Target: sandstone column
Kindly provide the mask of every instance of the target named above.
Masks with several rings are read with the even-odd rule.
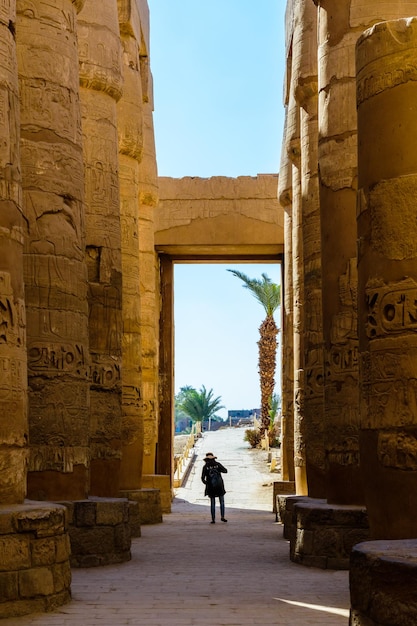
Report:
[[[382,3],[375,0],[363,2],[348,0],[314,0],[319,7],[319,145],[322,263],[326,270],[323,276],[323,327],[325,354],[325,421],[328,468],[327,484],[329,501],[341,503],[362,503],[363,496],[359,464],[359,406],[358,379],[356,220],[357,162],[357,136],[355,44],[362,31],[375,22],[402,16],[404,11],[417,12],[417,2]]]
[[[141,488],[143,457],[143,416],[141,402],[142,373],[140,296],[139,283],[140,270],[139,255],[139,218],[138,209],[139,187],[139,166],[143,153],[143,77],[141,71],[140,49],[141,45],[141,22],[136,3],[125,0],[118,3],[121,38],[123,49],[123,59],[124,91],[117,108],[118,118],[120,172],[119,176],[121,205],[122,241],[123,299],[123,333],[122,350],[123,360],[122,383],[122,456],[120,486],[122,490],[136,490]]]
[[[300,495],[306,495],[308,491],[306,468],[306,447],[304,409],[304,283],[303,256],[302,219],[301,187],[300,109],[295,96],[293,77],[299,68],[298,64],[300,51],[294,39],[300,17],[294,13],[295,4],[291,2],[292,10],[291,24],[287,22],[287,28],[290,32],[291,47],[292,53],[287,61],[289,72],[287,79],[288,83],[288,103],[286,125],[285,149],[292,166],[291,248],[292,266],[292,274],[291,279],[293,300],[292,305],[293,355],[293,397],[294,419],[294,457],[296,493]]]
[[[89,457],[89,411],[87,305],[86,292],[87,284],[84,254],[83,171],[76,27],[76,12],[84,5],[82,0],[55,0],[52,4],[41,0],[26,1],[18,0],[16,33],[21,101],[21,153],[24,209],[28,227],[24,258],[27,313],[29,403],[29,425],[31,450],[28,480],[28,494],[33,499],[77,499],[86,497],[88,489]]]
[[[417,399],[416,389],[417,369],[417,231],[416,208],[417,182],[417,18],[410,18],[376,25],[362,36],[357,45],[357,93],[359,146],[358,155],[359,177],[358,212],[359,260],[359,318],[361,373],[361,466],[373,539],[411,538],[416,536],[415,523],[417,512]]]
[[[144,102],[144,154],[140,166],[139,223],[140,294],[142,349],[142,370],[144,425],[144,463],[143,470],[144,474],[152,474],[156,472],[156,444],[158,440],[158,328],[159,312],[157,306],[157,284],[156,261],[154,246],[154,213],[158,200],[158,189],[152,115],[152,104],[149,100]]]
[[[293,346],[293,321],[292,256],[292,164],[285,149],[285,142],[284,140],[281,155],[278,188],[278,198],[284,210],[284,246],[285,252],[283,274],[283,291],[282,338],[282,408],[281,431],[281,476],[283,481],[294,481],[294,399],[293,395],[294,377]]]
[[[23,244],[25,232],[25,222],[22,210],[19,140],[19,109],[16,46],[10,24],[16,24],[16,2],[10,2],[0,8],[0,43],[3,61],[0,68],[0,104],[1,110],[0,135],[2,148],[0,162],[0,432],[0,500],[1,504],[22,503],[26,493],[26,467],[28,450],[27,385],[27,369],[23,272]]]
[[[327,496],[330,503],[357,504],[363,502],[359,470],[359,443],[357,333],[357,319],[356,226],[355,217],[357,177],[356,158],[357,130],[356,126],[354,48],[358,33],[352,26],[350,20],[351,0],[320,0],[319,5],[319,150],[321,229],[323,278],[323,325],[325,364],[325,426],[328,469],[327,476]]]
[[[322,498],[326,496],[325,481],[324,417],[322,312],[321,297],[321,249],[319,192],[317,163],[318,159],[318,78],[317,57],[314,53],[317,47],[317,10],[311,0],[303,0],[294,6],[293,60],[292,65],[291,87],[294,91],[294,97],[299,108],[300,126],[300,150],[301,202],[300,215],[301,223],[296,237],[300,239],[302,250],[302,263],[301,268],[303,280],[302,306],[303,310],[302,329],[303,338],[302,353],[302,362],[304,395],[303,402],[303,427],[305,443],[305,458],[308,492],[311,497]]]
[[[122,88],[121,48],[117,7],[117,0],[101,0],[99,11],[95,0],[87,0],[78,17],[78,33],[80,76],[80,95],[82,110],[83,147],[85,176],[86,244],[86,257],[89,285],[89,340],[91,364],[90,413],[91,478],[90,495],[116,497],[119,489],[119,475],[121,451],[121,381],[122,293],[121,240],[118,168],[117,102],[121,96]]]

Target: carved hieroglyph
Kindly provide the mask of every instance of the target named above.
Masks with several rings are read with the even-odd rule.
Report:
[[[285,288],[283,292],[282,312],[282,418],[281,431],[282,435],[281,448],[281,475],[283,481],[294,481],[294,374],[293,351],[293,297],[292,282],[293,278],[292,255],[292,164],[285,148],[285,137],[284,135],[278,186],[278,197],[281,205],[284,209],[284,244],[285,248],[284,281]]]
[[[24,211],[28,226],[24,258],[27,313],[29,403],[29,425],[31,449],[28,482],[28,495],[33,498],[43,499],[85,497],[88,490],[89,442],[89,399],[88,386],[89,364],[86,291],[87,281],[84,254],[84,191],[76,27],[76,10],[82,5],[68,0],[56,0],[52,3],[41,0],[18,0],[16,34],[19,76],[21,128],[21,153]],[[62,475],[58,494],[50,472]]]
[[[130,490],[139,489],[141,485],[143,454],[142,368],[141,341],[141,315],[139,281],[140,272],[139,251],[139,213],[138,209],[139,187],[139,166],[143,152],[143,85],[145,81],[141,71],[141,43],[143,24],[137,2],[118,1],[121,38],[123,49],[123,74],[124,86],[122,96],[117,105],[119,146],[119,177],[121,208],[121,240],[123,283],[123,332],[122,347],[123,365],[122,388],[122,455],[120,485],[121,489]]]
[[[417,2],[382,3],[375,0],[315,0],[319,14],[319,136],[320,196],[322,241],[323,283],[324,340],[326,353],[325,398],[326,433],[330,474],[340,478],[330,481],[330,500],[337,502],[343,494],[345,503],[362,501],[360,475],[358,471],[359,451],[358,346],[355,286],[356,260],[357,117],[356,106],[356,91],[360,102],[373,83],[380,84],[376,74],[370,75],[356,86],[355,44],[364,29],[379,21],[396,16],[416,13]],[[399,145],[397,131],[391,134],[391,146],[383,133],[387,157],[386,162],[391,162],[392,148]],[[396,246],[404,246],[396,235],[390,236],[382,224],[375,228],[383,228],[385,238],[396,239]],[[374,159],[363,159],[363,167],[372,169]],[[390,218],[395,230],[402,221]],[[407,67],[406,58],[402,58],[403,68]],[[378,237],[380,248],[386,243]],[[409,128],[404,121],[401,128]],[[408,233],[406,243],[411,239]],[[368,141],[375,142],[374,136]],[[398,162],[402,162],[403,152]]]
[[[0,139],[2,147],[0,155],[0,500],[3,504],[22,503],[26,493],[26,468],[28,449],[26,330],[23,275],[23,247],[25,228],[22,210],[19,145],[19,108],[16,48],[10,24],[16,22],[15,2],[8,2],[0,6],[0,52],[2,61],[0,65]]]
[[[117,0],[101,0],[99,12],[95,0],[86,0],[84,7],[78,16],[78,35],[85,185],[86,262],[88,270],[89,292],[89,341],[91,364],[90,410],[91,495],[114,497],[118,495],[121,448],[121,391],[122,287],[120,212],[118,169],[117,102],[122,94],[122,52],[118,23]]]
[[[301,214],[301,232],[303,252],[304,302],[304,419],[304,434],[306,449],[306,461],[308,490],[309,496],[321,498],[326,497],[325,476],[324,414],[324,384],[323,339],[321,289],[322,288],[320,215],[318,171],[318,78],[317,55],[311,53],[317,46],[317,9],[311,1],[306,0],[298,3],[295,15],[294,45],[294,54],[299,61],[297,65],[298,70],[292,78],[296,97],[300,108]]]
[[[415,536],[415,520],[417,512],[417,279],[417,228],[415,202],[417,191],[417,131],[415,102],[417,97],[417,17],[377,25],[364,33],[357,45],[358,74],[357,78],[359,149],[358,235],[359,239],[359,311],[361,386],[361,463],[373,536],[377,538],[406,538]],[[391,497],[383,504],[378,494],[389,492]]]
[[[291,254],[293,299],[294,385],[294,411],[295,459],[297,492],[319,497],[325,496],[324,476],[323,403],[323,364],[322,341],[320,221],[317,163],[317,144],[318,140],[317,121],[318,96],[317,91],[317,56],[312,53],[317,47],[316,34],[317,9],[312,2],[289,2],[287,12],[287,26],[288,73],[286,82],[288,107],[288,115],[285,133],[285,151],[293,164],[292,203],[292,240],[290,248],[286,239],[286,260]]]
[[[139,232],[140,290],[142,353],[142,362],[144,437],[144,449],[143,474],[155,474],[156,446],[158,438],[158,426],[159,416],[155,399],[158,397],[158,331],[159,313],[158,300],[159,286],[157,282],[157,259],[154,247],[154,213],[158,200],[158,188],[155,153],[152,111],[152,93],[144,97],[144,151],[139,170],[140,189],[139,200]]]

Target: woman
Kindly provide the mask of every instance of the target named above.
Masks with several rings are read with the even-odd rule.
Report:
[[[211,452],[206,454],[204,459],[205,463],[203,467],[201,478],[202,482],[206,485],[204,495],[210,496],[212,525],[215,523],[215,497],[219,498],[220,505],[221,521],[224,522],[228,522],[225,518],[225,511],[224,494],[226,493],[221,473],[227,473],[227,469],[220,463],[216,461],[217,458]]]

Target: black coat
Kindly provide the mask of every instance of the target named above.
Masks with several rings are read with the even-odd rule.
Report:
[[[204,495],[211,497],[216,497],[223,496],[226,492],[223,481],[221,475],[219,475],[220,480],[219,480],[217,485],[213,486],[211,483],[209,473],[209,469],[213,467],[217,469],[221,473],[227,473],[227,469],[220,463],[215,460],[211,460],[205,461],[203,468],[201,478],[202,482],[206,485]]]

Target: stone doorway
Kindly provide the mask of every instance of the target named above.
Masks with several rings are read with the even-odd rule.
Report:
[[[174,425],[173,415],[174,381],[174,263],[192,263],[283,262],[284,220],[283,211],[277,200],[278,174],[236,178],[216,177],[205,179],[187,177],[182,179],[160,178],[159,183],[160,198],[155,218],[155,246],[160,268],[160,353],[159,357],[160,403],[158,442],[156,465],[156,473],[173,477],[173,447]]]

